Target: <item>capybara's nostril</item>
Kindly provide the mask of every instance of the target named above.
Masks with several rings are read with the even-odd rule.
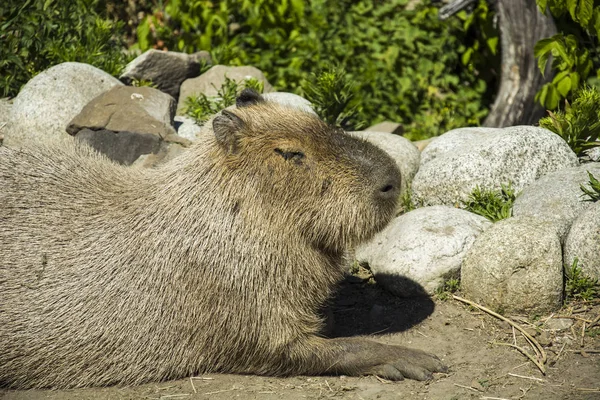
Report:
[[[376,194],[377,197],[383,199],[390,199],[395,198],[398,194],[398,185],[394,182],[390,180],[385,184],[380,186]]]
[[[393,190],[393,185],[389,185],[389,184],[385,186],[381,189],[381,192],[385,193],[390,191]]]

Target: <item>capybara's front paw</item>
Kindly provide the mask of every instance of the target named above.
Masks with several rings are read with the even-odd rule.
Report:
[[[375,375],[388,380],[399,381],[405,378],[423,381],[430,380],[433,376],[433,372],[447,372],[447,367],[434,355],[419,350],[415,350],[396,346],[390,346],[390,357],[389,361],[373,366],[366,371],[366,374]]]

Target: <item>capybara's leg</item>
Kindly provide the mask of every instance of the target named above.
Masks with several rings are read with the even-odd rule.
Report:
[[[336,374],[353,376],[370,375],[376,375],[385,379],[397,381],[406,378],[422,381],[432,379],[432,372],[446,372],[447,368],[436,356],[422,351],[403,347],[383,344],[360,338],[341,338],[339,339],[319,339],[314,341],[315,346],[312,351],[305,351],[304,354],[312,353],[309,357],[307,368],[316,368],[320,370],[308,371],[317,374]]]

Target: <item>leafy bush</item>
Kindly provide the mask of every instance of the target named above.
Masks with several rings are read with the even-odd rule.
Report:
[[[426,0],[412,10],[407,9],[408,0],[392,0],[384,2],[376,0],[293,0],[287,1],[263,0],[225,0],[218,2],[203,0],[171,0],[163,6],[157,5],[152,13],[138,26],[138,48],[144,50],[153,47],[189,52],[208,49],[218,63],[232,65],[252,65],[262,70],[276,88],[301,94],[301,84],[331,65],[340,65],[354,85],[361,107],[359,118],[372,124],[387,119],[403,123],[407,138],[416,139],[434,136],[456,127],[479,124],[486,115],[491,99],[486,81],[477,75],[479,71],[489,71],[488,65],[479,65],[478,51],[471,52],[466,66],[460,61],[476,23],[465,24],[459,19],[441,22],[437,16],[437,9]]]
[[[571,266],[565,269],[565,300],[591,300],[600,294],[600,284],[598,281],[587,276],[581,271],[581,268],[578,264],[578,260],[576,257]]]
[[[600,180],[597,179],[588,171],[590,189],[589,189],[583,185],[580,185],[581,190],[585,193],[583,194],[589,197],[589,198],[585,200],[595,202],[600,200]]]
[[[230,106],[234,105],[239,94],[244,88],[250,88],[262,94],[264,88],[263,83],[254,78],[247,79],[244,83],[241,84],[225,76],[225,81],[217,91],[217,96],[208,96],[203,93],[197,96],[190,96],[185,101],[185,114],[195,120],[198,124],[202,125],[212,116],[223,109]]]
[[[580,90],[575,94],[575,99],[571,105],[565,100],[564,111],[549,112],[549,116],[541,119],[539,125],[554,132],[563,138],[577,155],[582,155],[583,151],[600,145],[599,137],[600,133],[600,90],[588,87]]]
[[[323,70],[311,75],[310,79],[304,81],[301,87],[303,94],[312,104],[315,111],[323,120],[329,124],[339,126],[345,129],[359,129],[364,126],[364,122],[359,120],[358,113],[361,111],[355,97],[355,86],[352,81],[348,78],[343,68],[331,66],[329,66]]]
[[[23,2],[7,1],[0,2],[0,92],[0,96],[15,96],[23,85],[38,73],[58,63],[69,61],[75,61],[91,64],[113,75],[118,75],[129,60],[123,51],[124,47],[118,33],[123,23],[112,22],[101,16],[98,10],[100,0],[77,0],[71,1],[49,0],[27,0]]]
[[[573,94],[587,83],[592,84],[597,83],[600,78],[600,47],[598,43],[598,37],[600,33],[600,5],[593,0],[535,0],[542,13],[549,9],[556,20],[559,33],[549,38],[541,40],[535,46],[534,53],[538,60],[539,69],[543,73],[551,55],[553,59],[551,68],[558,72],[550,83],[545,84],[536,96],[536,101],[547,108],[553,110],[558,107],[562,99],[570,99]]]
[[[506,185],[502,184],[500,191],[484,190],[480,189],[478,186],[474,189],[469,197],[468,201],[463,203],[466,210],[485,217],[493,222],[508,218],[512,215],[512,207],[516,197],[515,193],[510,184]]]

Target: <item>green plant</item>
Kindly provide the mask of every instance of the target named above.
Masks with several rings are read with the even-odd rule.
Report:
[[[590,189],[589,189],[583,185],[580,185],[581,190],[590,198],[585,200],[595,202],[600,200],[600,181],[593,176],[588,170],[589,179]]]
[[[564,111],[548,112],[550,116],[540,119],[539,125],[554,132],[561,136],[569,145],[577,155],[582,155],[584,150],[595,147],[600,146],[600,90],[590,87],[584,87],[575,94],[573,103],[569,104],[566,100]]]
[[[208,96],[202,93],[197,96],[190,96],[185,101],[185,114],[194,119],[198,124],[202,125],[212,116],[223,109],[230,106],[234,105],[239,94],[244,88],[251,88],[261,93],[264,87],[263,82],[259,81],[255,78],[246,79],[243,83],[239,83],[225,76],[223,84],[217,90],[217,96]]]
[[[446,280],[443,285],[436,290],[437,297],[441,300],[446,300],[450,298],[452,294],[457,292],[460,288],[460,280],[455,278],[451,278]]]
[[[502,184],[500,191],[488,190],[482,190],[478,185],[471,193],[467,201],[462,203],[466,210],[485,217],[494,222],[511,217],[512,211],[512,207],[516,197],[515,193],[510,184]]]
[[[411,211],[417,208],[418,206],[414,201],[412,197],[412,190],[409,186],[400,197],[400,213],[406,213]]]
[[[346,71],[346,79],[354,85],[355,100],[362,106],[356,110],[359,118],[371,124],[387,119],[404,124],[407,138],[416,139],[438,135],[452,128],[479,124],[487,114],[494,86],[482,78],[490,68],[487,60],[477,56],[481,51],[472,52],[467,66],[460,62],[478,23],[465,24],[459,19],[441,22],[437,16],[437,8],[431,5],[429,0],[423,0],[413,9],[407,9],[408,0],[392,0],[384,2],[377,0],[292,0],[286,1],[264,0],[224,0],[217,2],[201,0],[171,0],[164,5],[159,2],[138,28],[138,48],[142,50],[153,47],[184,51],[208,50],[217,63],[231,65],[252,65],[262,70],[276,89],[302,93],[302,84],[331,65],[338,65]]]
[[[343,68],[336,66],[328,66],[317,73],[311,74],[310,79],[305,80],[301,87],[303,94],[312,104],[315,111],[323,120],[329,124],[339,126],[347,130],[356,130],[361,128],[365,125],[358,115],[360,108],[356,101],[354,90],[355,86],[349,78]]]
[[[100,0],[78,0],[70,1],[48,0],[27,0],[23,2],[7,1],[0,2],[0,87],[0,96],[15,96],[23,85],[38,73],[54,65],[68,61],[74,61],[91,64],[113,75],[117,76],[131,58],[125,54],[123,41],[118,33],[124,24],[106,19],[98,10]]]
[[[570,267],[565,267],[565,301],[570,300],[584,300],[588,301],[600,295],[600,284],[597,279],[593,279],[585,275],[578,264],[578,260],[576,257]]]
[[[552,69],[557,72],[552,81],[544,85],[536,96],[536,101],[547,108],[553,110],[558,107],[561,99],[568,99],[587,82],[592,83],[600,77],[600,48],[598,42],[598,36],[600,32],[600,5],[595,0],[535,0],[539,8],[544,14],[548,8],[551,14],[556,18],[559,29],[559,33],[550,38],[542,39],[535,45],[534,53],[538,60],[538,67],[543,74],[548,60],[552,56]]]
[[[155,84],[150,80],[139,79],[133,78],[131,82],[131,86],[138,87],[149,87],[156,88],[156,84]]]

